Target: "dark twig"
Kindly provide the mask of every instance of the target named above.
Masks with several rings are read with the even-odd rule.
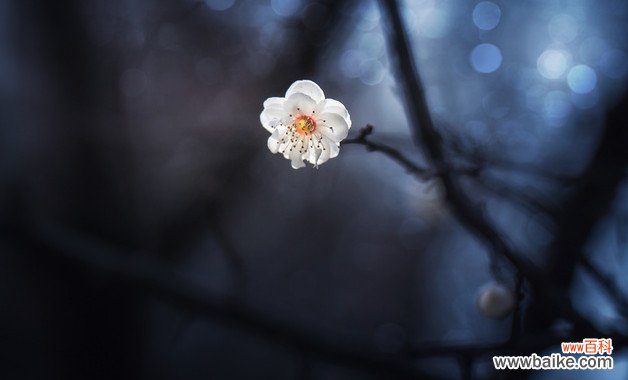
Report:
[[[414,163],[398,150],[387,145],[372,141],[367,137],[372,134],[374,128],[372,125],[368,125],[361,129],[357,137],[345,140],[340,144],[344,145],[355,144],[366,146],[369,151],[381,152],[398,163],[409,172],[421,180],[427,180],[432,179],[441,175],[438,171],[421,167]],[[451,169],[458,174],[467,175],[477,175],[479,169],[470,167],[468,168],[463,168]]]
[[[202,317],[210,318],[226,325],[236,327],[243,331],[263,337],[273,342],[290,346],[301,352],[310,354],[334,363],[372,372],[390,375],[401,378],[437,378],[419,371],[411,360],[407,358],[388,356],[364,348],[366,344],[356,345],[356,340],[338,333],[326,332],[315,332],[290,320],[278,320],[226,298],[213,295],[178,276],[167,266],[154,259],[134,255],[102,242],[57,225],[45,225],[35,229],[35,235],[21,231],[12,233],[10,239],[26,246],[24,252],[45,252],[96,271],[103,275],[126,282],[136,289],[145,291],[181,309]]]
[[[357,144],[366,146],[369,151],[377,151],[382,153],[394,160],[407,170],[410,173],[423,180],[433,178],[434,173],[425,168],[420,167],[411,161],[396,149],[380,143],[376,143],[369,140],[367,138],[373,131],[373,126],[368,125],[360,130],[358,136],[352,139],[347,139],[341,142],[342,145]]]

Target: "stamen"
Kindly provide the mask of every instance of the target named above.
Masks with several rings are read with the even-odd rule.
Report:
[[[293,124],[295,132],[301,136],[307,136],[312,134],[317,128],[317,123],[314,117],[312,116],[300,114],[295,117]]]

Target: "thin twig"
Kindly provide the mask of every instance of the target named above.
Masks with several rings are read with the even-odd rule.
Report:
[[[414,163],[398,150],[382,143],[374,142],[367,137],[372,134],[374,128],[372,125],[368,125],[361,129],[357,137],[345,140],[340,144],[345,145],[354,144],[366,146],[369,151],[381,152],[395,161],[410,173],[417,177],[420,180],[427,180],[432,179],[441,175],[438,171],[427,168],[421,167]],[[473,176],[478,174],[479,169],[474,167],[467,168],[460,168],[452,169],[455,173],[463,175],[469,175]]]
[[[435,174],[428,169],[421,167],[411,161],[400,152],[393,148],[383,144],[370,141],[367,137],[373,132],[373,126],[369,125],[361,129],[358,136],[352,139],[347,139],[341,142],[342,145],[355,144],[363,145],[367,147],[369,151],[377,151],[384,154],[398,163],[408,171],[420,179],[425,180],[432,178]]]

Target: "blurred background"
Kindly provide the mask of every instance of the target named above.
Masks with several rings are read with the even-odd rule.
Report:
[[[0,379],[92,378],[273,379],[370,379],[395,377],[309,354],[309,349],[229,323],[229,315],[218,320],[148,290],[90,256],[93,250],[135,263],[155,262],[213,300],[225,300],[331,340],[338,338],[386,357],[395,357],[411,345],[500,343],[511,337],[512,316],[497,321],[484,317],[476,306],[478,292],[494,280],[515,287],[513,273],[506,263],[491,263],[486,247],[451,215],[440,180],[419,181],[389,158],[358,145],[343,145],[339,156],[318,168],[291,169],[289,161],[269,152],[259,118],[265,98],[282,95],[294,80],[311,79],[348,108],[353,122],[350,138],[368,124],[374,125],[373,139],[391,145],[418,164],[428,165],[424,152],[413,144],[384,15],[376,1],[220,0],[60,1],[7,0],[0,2],[0,188],[2,233],[0,263]],[[621,100],[628,77],[628,2],[621,0],[468,1],[421,0],[401,2],[401,10],[425,87],[428,103],[452,161],[483,166],[479,174],[463,178],[464,189],[506,239],[541,267],[555,231],[551,216],[596,150],[608,110]],[[627,292],[628,185],[622,181],[616,199],[585,246],[592,260]],[[626,321],[599,285],[584,273],[577,272],[570,295],[576,308],[601,328],[626,328]],[[474,361],[465,372],[455,356],[429,357],[413,361],[421,371],[448,379],[494,377],[490,359]],[[627,355],[617,350],[613,371],[524,374],[533,378],[627,378]]]

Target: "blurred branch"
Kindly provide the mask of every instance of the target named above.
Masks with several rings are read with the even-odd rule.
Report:
[[[580,262],[582,266],[602,287],[608,294],[616,304],[619,310],[618,311],[622,314],[625,319],[628,319],[628,300],[625,293],[622,290],[612,279],[609,275],[605,274],[586,257],[582,256]]]
[[[483,178],[478,178],[477,181],[478,185],[487,191],[497,196],[522,206],[529,211],[539,211],[551,218],[555,216],[555,210],[538,199],[529,192],[521,191],[510,186],[503,181],[499,179],[492,177],[489,178],[484,176]],[[548,227],[553,226],[553,224],[548,217],[547,224]]]
[[[213,230],[218,244],[230,266],[233,274],[235,291],[234,298],[239,299],[243,299],[245,295],[248,280],[246,270],[245,262],[223,229],[218,225],[214,225]]]
[[[552,291],[555,295],[554,299],[547,297],[536,299],[528,307],[526,318],[529,330],[540,330],[548,328],[553,321],[552,316],[546,312],[554,307],[556,297],[563,297],[569,303],[568,296],[576,267],[582,260],[586,245],[599,222],[607,212],[616,195],[617,189],[625,176],[625,172],[628,165],[628,128],[628,114],[624,113],[628,106],[628,95],[625,95],[621,102],[610,111],[594,155],[578,182],[578,186],[570,193],[557,214],[556,223],[558,227],[553,241],[548,250],[549,256],[545,276],[552,281]],[[577,322],[576,329],[591,323],[581,319]],[[616,304],[621,305],[622,301],[617,299]],[[612,290],[609,294],[614,297]]]
[[[549,334],[534,334],[518,339],[514,339],[499,343],[475,344],[454,344],[444,345],[436,343],[423,343],[419,346],[413,347],[406,352],[416,358],[443,357],[449,356],[476,359],[483,356],[496,355],[503,355],[523,351],[522,347],[533,350],[527,352],[537,352],[554,344],[558,344],[566,339],[566,337]]]
[[[169,24],[182,24],[201,10],[205,3],[204,1],[194,1],[196,2],[188,3],[174,2],[170,3],[174,8],[169,8],[158,17],[153,23],[152,27],[148,28],[145,38],[145,42],[140,50],[138,48],[138,58],[145,58],[149,51],[155,47],[154,43],[156,41],[160,31],[163,26]]]
[[[471,161],[496,170],[507,170],[519,173],[523,173],[529,175],[542,178],[548,180],[560,182],[566,185],[571,185],[577,183],[578,177],[576,176],[559,174],[548,171],[541,168],[536,165],[527,163],[515,162],[499,159],[491,158],[493,159],[480,159],[477,161]]]
[[[606,213],[616,195],[617,189],[625,177],[628,164],[628,127],[628,115],[626,111],[628,107],[628,94],[626,94],[618,105],[610,111],[600,141],[593,157],[579,181],[579,185],[564,203],[560,211],[557,223],[560,227],[550,250],[550,264],[548,270],[561,288],[565,289],[570,286],[574,270],[577,264],[582,258],[583,248],[600,220]]]
[[[478,176],[485,169],[479,166],[471,166],[467,167],[453,167],[448,170],[457,175],[466,175],[476,178],[479,185],[488,191],[493,193],[498,196],[518,204],[531,211],[540,211],[550,216],[553,216],[553,210],[531,195],[506,186],[503,182],[493,178],[488,178],[480,180]],[[382,153],[396,162],[401,166],[420,180],[425,181],[435,178],[440,177],[443,173],[433,169],[419,166],[413,162],[397,149],[382,143],[374,142],[368,138],[373,132],[374,128],[372,125],[368,125],[361,129],[357,137],[344,140],[340,145],[346,145],[353,144],[365,146],[369,151]]]
[[[212,319],[246,332],[263,337],[273,342],[290,346],[302,352],[311,354],[337,364],[378,373],[392,375],[396,378],[436,378],[417,370],[413,362],[407,358],[394,357],[366,349],[364,344],[357,346],[354,340],[336,332],[313,332],[289,320],[279,320],[268,316],[227,298],[213,295],[176,275],[171,268],[155,259],[134,255],[103,242],[58,225],[46,225],[34,229],[38,234],[32,235],[21,230],[5,237],[25,246],[24,252],[45,252],[61,259],[76,263],[127,283],[135,288],[145,291],[183,310]]]
[[[402,21],[398,3],[394,0],[381,0],[382,7],[391,27],[391,57],[397,57],[397,63],[400,76],[399,81],[405,92],[406,106],[416,144],[425,148],[434,167],[439,172],[445,188],[448,202],[462,224],[491,247],[497,253],[507,258],[510,263],[532,281],[541,281],[539,276],[540,270],[524,256],[512,251],[483,215],[481,210],[474,206],[459,184],[449,171],[449,166],[444,156],[442,137],[434,126],[426,101],[423,88],[410,47],[408,36]]]
[[[503,158],[491,157],[486,157],[482,154],[476,151],[470,152],[465,150],[458,144],[451,144],[453,152],[457,155],[477,166],[489,168],[493,170],[509,171],[541,178],[547,180],[559,182],[565,185],[571,185],[577,183],[579,177],[574,175],[562,174],[550,171],[535,164],[523,162],[517,162],[508,160]]]
[[[524,288],[525,284],[523,276],[520,272],[517,272],[515,278],[515,287],[514,291],[515,297],[515,306],[512,312],[511,339],[515,339],[521,332],[522,312],[522,304],[525,296],[524,292]]]
[[[512,249],[504,240],[484,215],[481,209],[474,205],[449,169],[449,164],[445,158],[442,137],[434,125],[425,99],[424,90],[410,47],[409,37],[402,21],[398,2],[394,0],[381,0],[381,4],[391,30],[390,39],[391,58],[396,59],[400,77],[398,81],[404,90],[407,110],[415,142],[419,146],[424,147],[433,166],[441,173],[440,177],[446,191],[446,198],[454,213],[465,227],[488,245],[494,253],[504,256],[530,284],[536,295],[540,300],[547,320],[551,321],[561,316],[573,321],[578,332],[584,335],[601,335],[594,325],[574,309],[562,288],[556,284],[555,279],[540,269],[524,255]],[[571,218],[578,219],[578,209],[587,199],[577,198],[580,204],[571,204]],[[620,139],[615,148],[621,147],[627,157],[628,152],[625,148],[625,139]],[[567,239],[574,235],[582,238],[577,234],[587,229],[575,230],[563,236]],[[604,168],[597,168],[598,177],[604,174]],[[625,134],[628,134],[628,129],[623,128]],[[622,167],[621,174],[626,170]],[[559,266],[563,263],[557,262]]]
[[[564,341],[566,337],[547,333],[530,335],[499,344],[441,345],[424,344],[406,349],[401,356],[385,355],[365,349],[366,344],[356,345],[343,334],[313,332],[288,320],[281,321],[246,307],[227,298],[210,294],[181,277],[176,276],[171,268],[154,259],[135,256],[102,242],[57,225],[48,225],[38,228],[38,236],[26,236],[14,232],[11,239],[21,238],[20,242],[28,246],[25,252],[44,252],[55,255],[59,258],[80,264],[98,272],[128,283],[136,288],[141,289],[189,313],[210,318],[252,334],[259,335],[273,342],[290,346],[298,350],[336,363],[354,368],[393,375],[397,378],[437,378],[418,371],[413,364],[413,359],[443,356],[462,358],[466,364],[472,359],[493,354],[535,352]],[[624,347],[626,341],[625,336],[610,335],[616,348]]]
[[[537,333],[533,333],[510,339],[508,341],[496,343],[462,344],[453,344],[445,345],[427,342],[408,349],[405,353],[416,358],[445,357],[454,357],[470,359],[477,359],[482,357],[498,355],[528,355],[532,352],[541,352],[553,346],[556,346],[565,341],[581,341],[583,337],[575,334],[567,335],[562,335],[550,332],[541,332]],[[624,335],[608,335],[613,341],[614,349],[618,351],[628,343]]]

